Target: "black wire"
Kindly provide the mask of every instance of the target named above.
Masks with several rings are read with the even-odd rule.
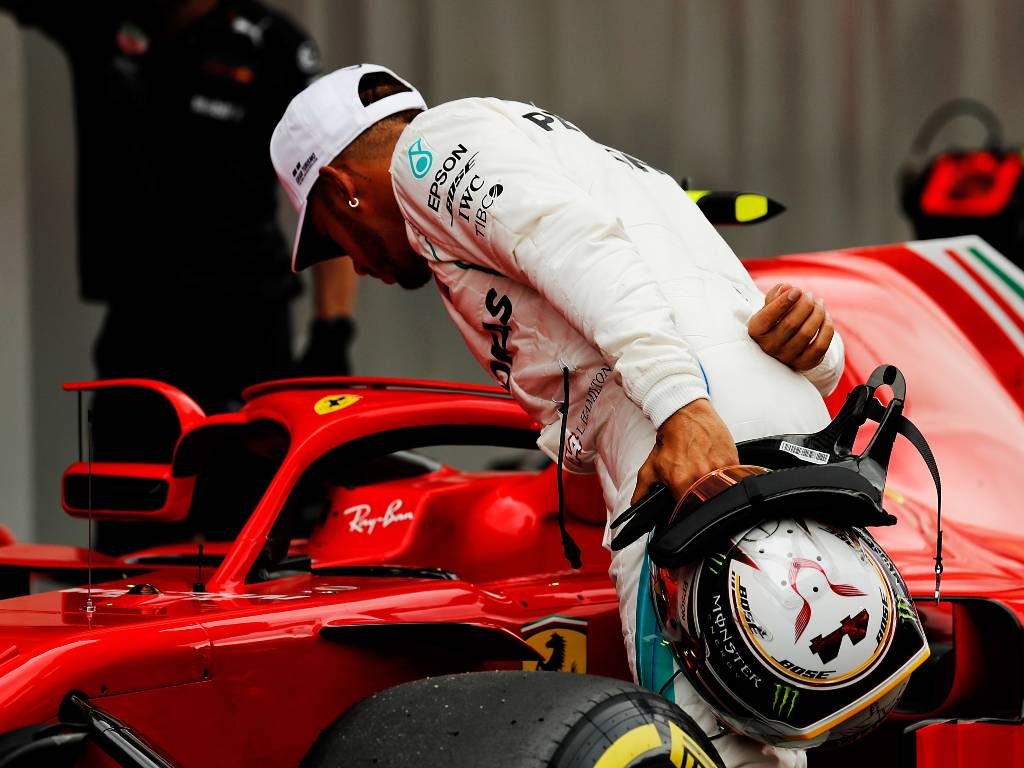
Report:
[[[718,727],[718,731],[715,735],[707,737],[712,742],[729,734],[731,732],[719,722]]]
[[[80,389],[77,393],[77,410],[78,416],[77,421],[78,443],[78,461],[81,462],[83,458],[82,427],[82,392]]]
[[[937,502],[936,509],[936,538],[934,563],[935,581],[934,598],[937,605],[939,603],[941,591],[941,577],[944,569],[942,559],[941,499],[942,501],[941,482],[936,460],[924,436],[912,422],[904,416],[899,422],[898,431],[905,436],[919,452],[931,475],[935,485]]]
[[[676,671],[673,673],[659,690],[658,695],[660,696],[664,696],[666,690],[681,673],[683,668],[677,667]]]
[[[93,540],[93,474],[92,469],[94,445],[93,426],[93,408],[88,408],[87,413],[88,426],[87,431],[88,481],[88,548],[87,552],[88,564],[88,582],[87,605],[91,611],[92,601],[92,562]]]
[[[569,403],[569,369],[563,365],[563,401],[561,405],[561,428],[558,455],[556,485],[557,483],[558,510],[558,518],[564,554],[573,569],[579,569],[582,565],[580,549],[567,530],[565,519],[564,492],[562,475]]]

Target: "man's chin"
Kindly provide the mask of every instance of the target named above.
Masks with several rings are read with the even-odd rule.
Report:
[[[432,279],[432,273],[424,275],[402,275],[397,280],[398,285],[404,289],[409,290],[415,290],[420,288],[427,284]]]

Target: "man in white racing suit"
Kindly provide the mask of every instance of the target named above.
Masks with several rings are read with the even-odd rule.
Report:
[[[763,296],[733,253],[673,178],[622,152],[596,143],[566,119],[529,104],[481,98],[459,100],[427,110],[415,88],[380,66],[362,65],[333,72],[295,97],[274,133],[270,152],[282,183],[301,215],[292,264],[297,270],[326,258],[348,255],[358,271],[411,289],[435,280],[447,311],[478,361],[544,427],[537,445],[555,460],[562,432],[563,387],[569,382],[563,461],[571,472],[598,472],[611,519],[661,481],[678,497],[705,472],[737,462],[735,442],[768,434],[816,431],[829,421],[822,397],[835,387],[842,369],[843,347],[821,300],[783,284]],[[713,713],[675,669],[658,637],[646,591],[646,560],[643,540],[613,556],[610,574],[618,590],[625,642],[631,666],[640,683],[673,698],[709,733],[717,732]],[[732,734],[715,742],[727,765],[804,765],[805,753],[768,747]]]

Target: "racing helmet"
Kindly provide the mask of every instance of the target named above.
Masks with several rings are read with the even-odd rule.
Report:
[[[932,475],[937,495],[935,598],[939,598],[941,572],[941,485],[936,462],[924,436],[903,413],[907,382],[896,366],[882,365],[852,391],[831,423],[817,433],[777,435],[737,444],[740,465],[718,470],[699,480],[677,504],[665,488],[657,489],[612,521],[612,550],[619,550],[646,535],[652,573],[650,591],[663,632],[684,673],[725,724],[757,740],[779,746],[803,748],[858,738],[880,722],[896,704],[912,671],[928,658],[929,649],[910,595],[894,564],[865,528],[898,523],[882,506],[888,464],[896,435],[902,435],[917,449]],[[879,424],[861,454],[853,451],[860,427],[869,419]],[[892,395],[885,406],[875,394],[883,385]]]
[[[653,566],[650,589],[661,629],[686,677],[713,708],[720,720],[736,731],[768,744],[801,748],[858,738],[879,723],[895,706],[914,669],[926,660],[930,652],[914,606],[903,580],[885,552],[863,528],[833,524],[804,516],[768,518],[744,531],[721,540],[714,551],[699,560],[675,566]],[[769,472],[765,468],[747,465],[718,470],[699,480],[678,505],[674,515],[685,515],[744,478]]]

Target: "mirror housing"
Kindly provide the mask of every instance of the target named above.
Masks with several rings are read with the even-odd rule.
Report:
[[[65,472],[62,479],[62,506],[69,516],[80,518],[90,517],[97,520],[177,522],[187,517],[195,484],[195,477],[178,478],[172,477],[170,464],[97,463],[75,462]]]
[[[62,477],[62,507],[71,517],[118,521],[178,522],[186,518],[190,510],[196,477],[174,477],[172,462],[162,463],[123,461],[80,461],[70,464]],[[164,401],[172,410],[177,422],[177,435],[173,437],[174,445],[166,446],[171,456],[182,434],[201,424],[206,419],[202,409],[182,391],[165,383],[146,379],[115,379],[89,382],[66,383],[64,391],[78,392],[120,390],[135,394],[145,391]]]

